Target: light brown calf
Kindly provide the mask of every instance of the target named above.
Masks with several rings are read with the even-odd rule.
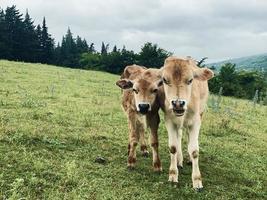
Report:
[[[193,188],[199,190],[203,188],[198,162],[199,156],[199,145],[198,140],[201,123],[201,117],[204,111],[208,96],[208,87],[207,80],[213,77],[213,72],[206,68],[201,68],[197,67],[194,61],[189,58],[185,59],[182,59],[174,57],[170,57],[165,60],[165,64],[161,69],[162,77],[164,85],[164,94],[166,95],[161,96],[161,102],[165,115],[165,123],[168,133],[171,162],[169,170],[169,182],[178,182],[178,170],[177,166],[183,167],[183,159],[181,143],[182,135],[182,128],[186,126],[189,130],[188,152],[192,163],[192,176]]]
[[[158,152],[158,128],[160,120],[158,112],[159,108],[158,94],[159,88],[162,84],[162,81],[158,70],[154,69],[147,69],[143,67],[137,65],[127,66],[122,74],[121,79],[116,82],[116,85],[123,89],[122,105],[125,112],[128,118],[129,132],[128,158],[128,162],[127,166],[134,169],[136,161],[136,147],[140,139],[141,145],[141,150],[143,153],[143,155],[147,155],[147,150],[144,137],[146,126],[150,127],[151,135],[151,143],[153,154],[153,165],[154,171],[162,171],[161,164]]]

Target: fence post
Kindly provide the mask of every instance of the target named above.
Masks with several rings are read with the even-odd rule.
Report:
[[[257,89],[255,92],[255,94],[253,98],[253,103],[254,107],[255,107],[257,103],[259,98],[258,91]]]
[[[216,111],[218,111],[219,110],[222,99],[222,95],[223,87],[220,87],[217,100],[216,107]]]

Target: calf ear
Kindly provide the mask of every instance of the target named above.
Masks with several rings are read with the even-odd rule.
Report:
[[[129,89],[133,87],[133,82],[129,80],[125,79],[121,79],[117,81],[116,84],[118,86],[122,89]]]
[[[196,78],[198,80],[205,81],[210,79],[213,78],[214,74],[210,69],[206,68],[200,68],[194,71],[194,78]]]

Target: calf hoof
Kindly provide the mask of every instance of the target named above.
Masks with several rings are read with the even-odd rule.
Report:
[[[192,165],[192,160],[191,162],[190,160],[185,163],[188,165]]]
[[[99,157],[99,156],[95,159],[95,163],[104,164],[106,164],[106,159],[102,157]]]
[[[129,165],[127,167],[128,171],[133,171],[135,168],[135,166]]]
[[[143,151],[142,154],[142,156],[146,158],[149,157],[149,152],[147,151]]]
[[[175,170],[169,170],[169,177],[168,181],[171,182],[178,183],[178,170],[177,169]]]
[[[156,173],[161,173],[162,171],[162,167],[153,167],[153,171]]]
[[[200,192],[203,190],[203,186],[202,183],[201,178],[195,178],[193,181],[193,189],[194,187],[195,191]]]
[[[178,182],[169,182],[172,187],[177,188],[178,188],[179,184]]]
[[[153,168],[154,172],[162,172],[162,168],[160,160],[157,160],[153,162]]]
[[[183,170],[183,166],[180,165],[176,166],[178,167],[178,170]]]
[[[194,188],[196,192],[201,192],[205,189],[202,187],[200,188]]]

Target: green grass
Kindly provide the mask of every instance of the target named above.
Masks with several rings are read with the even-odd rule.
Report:
[[[257,105],[253,107],[251,102],[228,98],[223,98],[221,111],[216,112],[209,108],[205,116],[201,131],[200,144],[200,167],[203,177],[204,189],[203,193],[197,193],[192,189],[191,176],[191,167],[185,165],[179,177],[179,184],[176,188],[167,182],[168,177],[169,157],[167,141],[167,133],[162,121],[160,128],[160,153],[164,171],[160,174],[153,173],[151,154],[149,158],[142,158],[138,150],[138,161],[136,170],[130,171],[126,170],[128,129],[126,117],[121,108],[120,103],[121,90],[113,84],[120,77],[108,73],[68,69],[45,65],[14,62],[0,61],[0,199],[143,199],[266,199],[267,177],[266,169],[267,163],[266,151],[267,123],[267,107]],[[95,162],[97,156],[105,158],[107,163],[103,165]],[[187,158],[185,138],[183,148]]]

